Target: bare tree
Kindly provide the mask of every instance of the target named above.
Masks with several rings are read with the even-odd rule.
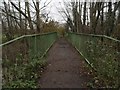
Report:
[[[5,1],[4,4],[5,10],[3,10],[6,14],[6,16],[8,28],[6,32],[6,36],[8,40],[11,40],[13,38],[11,32],[12,29],[10,20],[10,16],[9,15],[10,11],[9,8],[10,10],[9,4],[7,5]]]
[[[86,2],[84,2],[84,10],[83,14],[84,12],[83,19],[83,25],[85,25],[86,21]]]

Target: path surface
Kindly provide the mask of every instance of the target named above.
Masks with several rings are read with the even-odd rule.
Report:
[[[86,67],[86,62],[84,60],[70,43],[68,43],[68,41],[63,38],[62,38],[58,40],[50,50],[48,53],[48,66],[47,66],[45,71],[43,73],[39,81],[41,88],[82,88],[87,87],[87,83],[92,79],[92,75],[88,74],[90,73]]]

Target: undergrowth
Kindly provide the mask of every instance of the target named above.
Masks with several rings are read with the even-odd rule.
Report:
[[[14,64],[14,66],[12,62],[11,64],[9,60],[4,60],[6,61],[2,63],[4,63],[3,65],[3,67],[5,63],[7,66],[6,68],[3,68],[3,88],[38,88],[38,85],[39,87],[37,80],[38,82],[38,79],[40,76],[41,75],[40,72],[41,71],[43,70],[46,64],[46,57],[45,57],[41,59],[37,57],[33,58],[30,60],[31,61],[25,64]],[[16,58],[20,61],[21,61],[21,58]]]
[[[120,53],[117,49],[119,48],[117,46],[119,42],[115,42],[114,40],[110,40],[106,38],[94,37],[90,37],[83,35],[69,34],[68,37],[69,41],[72,42],[73,45],[76,46],[76,47],[84,56],[90,63],[94,68],[96,71],[96,75],[93,81],[90,82],[88,86],[92,87],[99,86],[97,87],[110,88],[118,88],[120,85],[120,80],[119,75],[120,77],[119,68],[119,59]]]

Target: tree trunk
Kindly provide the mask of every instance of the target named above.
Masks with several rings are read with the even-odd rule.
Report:
[[[11,40],[12,39],[11,30],[12,30],[10,22],[10,18],[8,14],[9,12],[8,8],[6,3],[4,1],[5,12],[6,10],[6,14],[7,18],[6,16],[7,19],[8,29],[6,33],[7,40]]]
[[[36,2],[36,8],[37,6],[36,10],[36,14],[37,26],[37,31],[40,32],[40,19],[39,12],[40,14],[39,6],[39,2]]]
[[[26,4],[27,11],[29,24],[30,29],[33,30],[33,25],[31,19],[30,11],[29,7],[29,3],[27,2],[25,2]]]
[[[107,22],[107,26],[106,35],[110,36],[111,28],[111,27],[112,19],[111,21],[112,17],[111,19],[112,13],[112,2],[108,2],[108,11]]]
[[[84,2],[84,9],[83,14],[84,12],[83,17],[83,25],[86,25],[86,2]]]
[[[102,8],[101,21],[101,34],[104,34],[104,24],[103,26],[104,20],[104,10],[103,6],[104,8],[104,3],[102,4]]]

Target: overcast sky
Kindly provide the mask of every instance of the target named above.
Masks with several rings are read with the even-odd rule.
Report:
[[[51,0],[53,1],[49,0],[47,2],[51,1],[51,3],[47,6],[45,10],[47,11],[45,12],[50,12],[49,17],[50,17],[57,21],[62,22],[66,22],[64,20],[58,11],[62,10],[61,9],[61,4],[63,7],[63,3],[62,0]],[[44,2],[42,2],[41,4],[42,6]],[[46,0],[41,0],[44,1]],[[56,7],[57,7],[57,8],[56,9]]]
[[[60,11],[62,7],[64,8],[63,0],[41,0],[37,0],[40,1],[40,7],[43,7],[44,3],[47,1],[48,4],[50,1],[52,2],[45,8],[45,9],[40,12],[42,13],[46,13],[50,12],[49,15],[49,17],[55,20],[56,21],[61,22],[65,22],[65,21],[62,17],[58,11]],[[96,1],[108,2],[109,1],[120,1],[118,0],[98,0]],[[92,3],[94,1],[95,3],[96,0],[80,0],[82,2],[86,1],[89,2],[91,1]],[[0,7],[2,4],[3,0],[0,0]],[[10,1],[16,2],[17,1],[18,3],[19,0],[12,0]],[[23,2],[24,5],[24,1],[28,1],[26,0],[21,0],[19,1]],[[72,1],[70,0],[64,0],[65,1]],[[11,0],[5,0],[7,2]],[[31,2],[33,1],[31,0],[27,0]],[[36,0],[34,0],[34,1],[35,1]],[[57,8],[56,9],[56,7],[57,7]],[[32,9],[31,8],[31,10],[32,10]]]
[[[63,5],[63,3],[62,0],[37,0],[40,1],[40,7],[43,7],[44,6],[44,4],[47,1],[47,3],[46,4],[50,2],[50,4],[49,5],[47,5],[47,7],[45,9],[41,11],[41,13],[48,13],[49,12],[49,17],[52,18],[54,20],[59,22],[65,22],[65,21],[62,17],[58,12],[57,8],[59,8],[60,9],[61,8],[61,5]],[[2,6],[2,2],[3,2],[3,0],[0,0],[0,6]],[[18,0],[11,0],[12,1],[16,3],[18,2]],[[23,5],[25,0],[20,0],[21,2],[23,2]],[[10,1],[10,0],[5,0],[6,2]],[[32,0],[28,0],[29,1],[32,2]],[[60,4],[62,4],[60,5]],[[56,7],[58,7],[56,8]],[[35,0],[34,0],[35,1]],[[51,2],[50,2],[51,1]]]

